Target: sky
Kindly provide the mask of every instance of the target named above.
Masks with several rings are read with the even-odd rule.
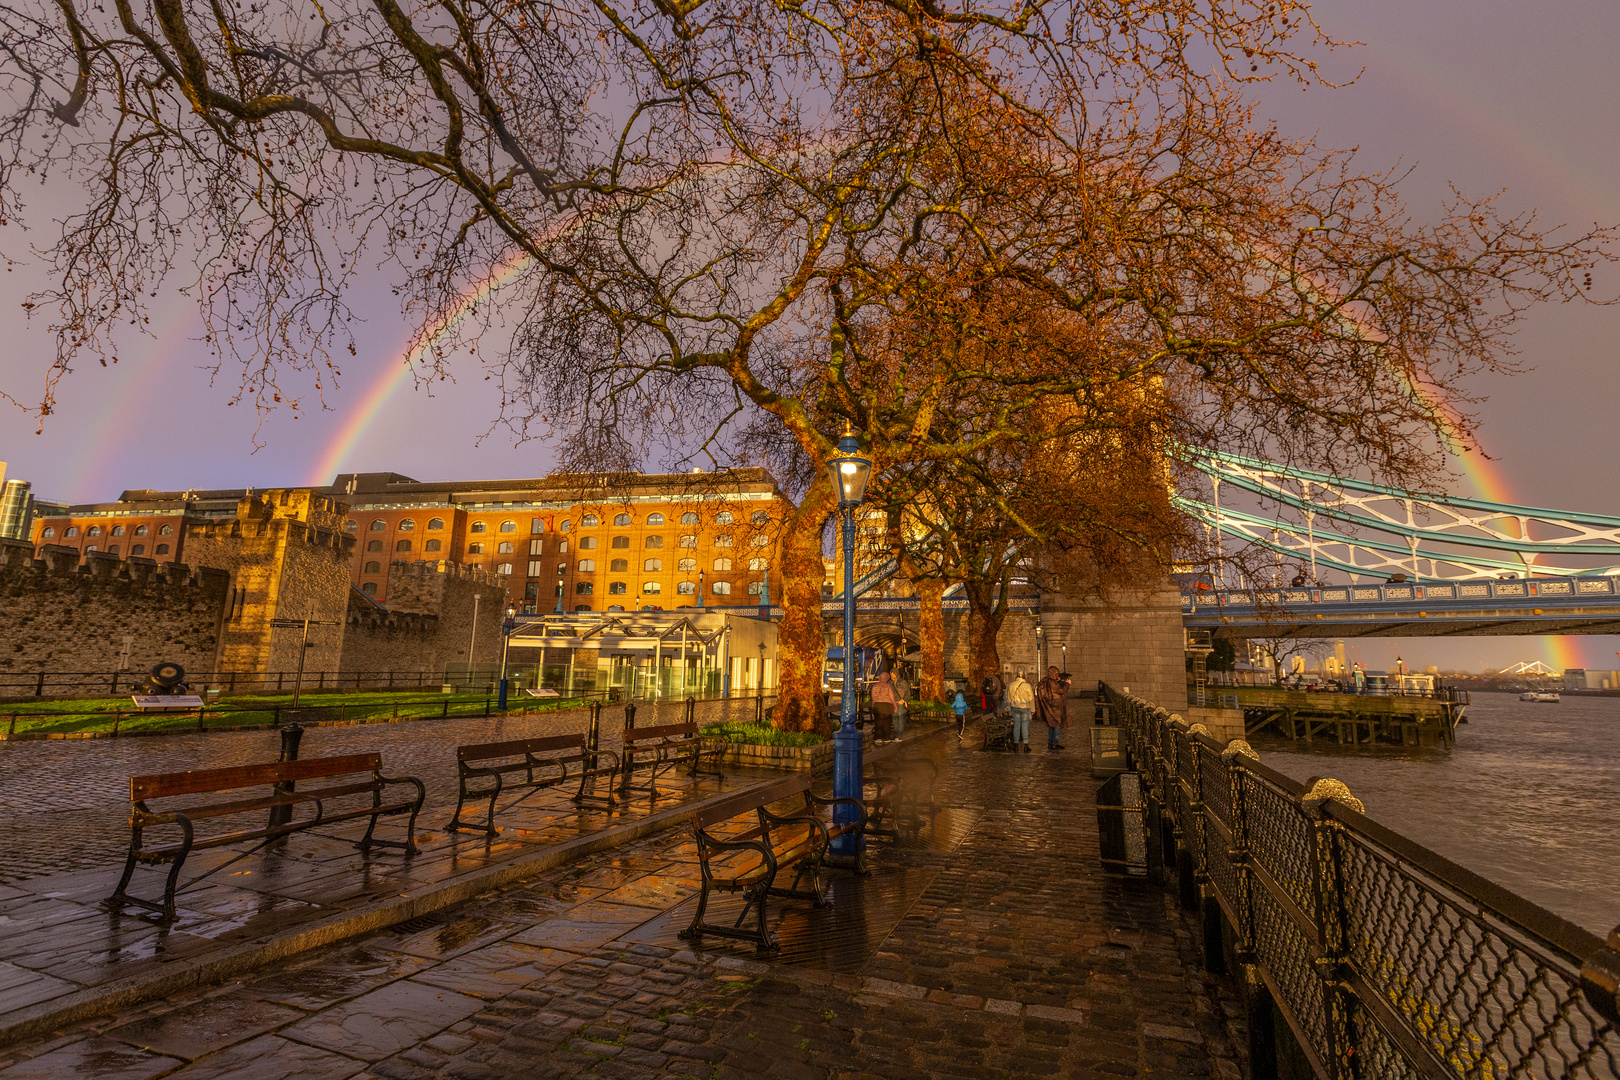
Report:
[[[1288,134],[1315,135],[1323,146],[1356,147],[1367,168],[1403,164],[1413,170],[1401,188],[1416,218],[1436,209],[1452,184],[1474,194],[1501,192],[1507,210],[1540,208],[1547,223],[1620,224],[1620,114],[1613,105],[1611,48],[1620,37],[1620,4],[1575,0],[1553,5],[1491,0],[1327,0],[1312,7],[1318,22],[1333,36],[1362,44],[1320,57],[1327,78],[1355,83],[1335,90],[1279,84],[1255,90],[1260,115]],[[84,363],[59,386],[59,409],[40,434],[21,412],[0,411],[0,458],[42,498],[68,502],[111,501],[125,488],[256,487],[329,482],[338,471],[393,471],[424,480],[543,476],[552,465],[543,443],[516,444],[507,430],[490,426],[499,400],[477,365],[464,358],[457,382],[415,387],[403,360],[409,331],[380,280],[356,297],[358,355],[347,361],[340,385],[297,415],[277,412],[261,425],[228,402],[233,385],[228,374],[210,380],[195,313],[181,297],[157,307],[150,337],[123,342],[116,367]],[[1612,467],[1620,447],[1620,379],[1616,378],[1620,309],[1559,305],[1535,310],[1516,339],[1526,375],[1477,378],[1482,445],[1491,458],[1460,466],[1454,493],[1531,504],[1620,515],[1620,472]],[[1360,642],[1368,660],[1399,652],[1411,663],[1478,670],[1536,658],[1559,666],[1620,667],[1620,637]],[[0,311],[13,311],[0,357],[0,389],[25,400],[35,395],[53,346],[40,319],[21,315],[30,269],[24,258],[0,277]],[[17,257],[22,238],[12,228],[0,230],[5,255]]]

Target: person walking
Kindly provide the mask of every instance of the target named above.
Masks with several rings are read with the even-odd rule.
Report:
[[[870,698],[874,719],[874,741],[880,743],[894,741],[893,720],[897,705],[895,689],[890,672],[883,671],[871,686]]]
[[[1015,745],[1021,745],[1024,752],[1031,752],[1029,741],[1029,726],[1035,703],[1035,692],[1019,671],[1007,690],[1007,700],[1012,716],[1013,727],[1012,740]]]
[[[952,708],[957,718],[959,739],[963,736],[965,729],[965,721],[968,708],[968,704],[964,693],[959,688],[955,694]]]
[[[981,711],[987,714],[996,712],[1001,704],[1004,691],[1004,684],[998,673],[991,672],[983,679],[980,690],[981,704]]]
[[[906,722],[907,704],[911,691],[910,682],[902,675],[897,673],[894,679],[896,702],[896,709],[894,723],[894,734],[896,739],[903,737]]]
[[[1049,666],[1047,675],[1039,684],[1036,703],[1038,717],[1048,730],[1048,750],[1062,750],[1061,732],[1070,726],[1067,703],[1067,695],[1071,680],[1061,674],[1057,666]]]

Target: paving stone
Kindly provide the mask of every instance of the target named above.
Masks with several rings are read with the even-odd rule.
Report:
[[[405,979],[311,1016],[281,1033],[291,1039],[341,1052],[369,1061],[378,1061],[437,1034],[458,1020],[477,1011],[481,1004],[478,999]]]
[[[151,1053],[114,1040],[91,1038],[63,1046],[0,1071],[0,1080],[61,1080],[68,1077],[92,1078],[96,1080],[149,1080],[167,1073],[183,1063],[177,1059]]]
[[[206,1000],[117,1027],[105,1032],[108,1037],[163,1054],[191,1060],[293,1022],[306,1015],[299,1010],[245,996],[232,995]]]
[[[346,1080],[367,1071],[365,1063],[340,1054],[269,1035],[265,1035],[202,1058],[170,1075],[175,1080],[312,1080]]]

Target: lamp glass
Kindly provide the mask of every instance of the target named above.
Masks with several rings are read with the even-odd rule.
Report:
[[[834,490],[838,493],[840,504],[858,504],[864,500],[864,495],[872,464],[866,459],[855,456],[845,456],[841,455],[831,459],[828,464],[829,472]]]

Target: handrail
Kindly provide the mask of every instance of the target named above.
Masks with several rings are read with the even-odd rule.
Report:
[[[1316,780],[1309,789],[1263,764],[1244,740],[1222,745],[1165,709],[1104,684],[1103,690],[1139,774],[1145,821],[1164,825],[1145,830],[1148,868],[1173,867],[1183,902],[1205,908],[1206,952],[1212,964],[1224,962],[1225,926],[1252,997],[1282,1016],[1305,1060],[1325,1080],[1377,1077],[1515,1077],[1620,1078],[1620,927],[1606,941],[1366,817],[1359,803],[1338,780]]]

